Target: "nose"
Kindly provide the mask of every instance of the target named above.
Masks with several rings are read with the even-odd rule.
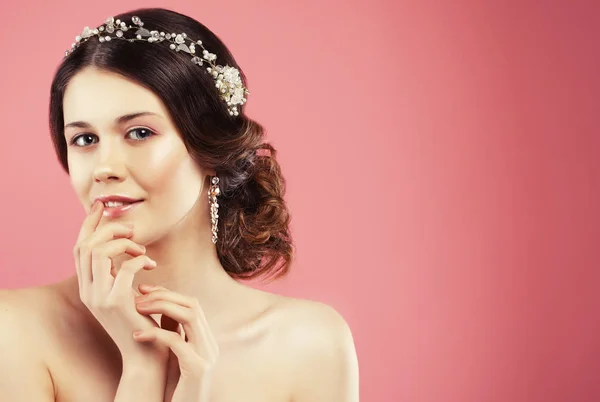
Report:
[[[116,141],[105,140],[100,142],[97,157],[97,162],[93,172],[95,182],[118,181],[123,181],[126,175],[125,156],[123,151]]]

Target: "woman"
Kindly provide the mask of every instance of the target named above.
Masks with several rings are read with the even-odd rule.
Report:
[[[332,308],[320,303],[280,296],[241,285],[238,279],[285,275],[292,260],[293,248],[288,226],[290,218],[283,197],[284,182],[271,145],[262,142],[263,127],[245,116],[242,109],[248,95],[243,74],[224,45],[210,30],[189,17],[163,9],[140,9],[108,19],[96,29],[86,28],[67,52],[51,88],[50,127],[57,155],[87,213],[74,248],[76,274],[61,282],[41,287],[6,291],[0,294],[0,314],[4,325],[0,335],[0,396],[6,401],[165,401],[183,402],[216,401],[294,401],[358,401],[358,369],[352,337],[345,320]]]

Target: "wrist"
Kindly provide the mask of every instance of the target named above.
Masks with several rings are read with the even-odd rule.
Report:
[[[143,379],[151,379],[162,376],[162,368],[157,365],[153,365],[129,364],[123,364],[122,380],[139,381]]]
[[[140,353],[122,355],[122,363],[123,371],[126,370],[134,374],[141,372],[147,372],[150,370],[154,371],[161,368],[167,369],[166,368],[169,356],[169,350],[162,350],[148,349],[150,350]]]
[[[134,357],[123,359],[123,369],[115,398],[115,402],[129,402],[134,401],[157,402],[164,400],[164,392],[166,384],[166,370],[160,364],[160,360]]]

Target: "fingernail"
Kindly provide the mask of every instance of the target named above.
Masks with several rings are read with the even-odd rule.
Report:
[[[100,206],[100,202],[96,201],[95,201],[92,207],[91,212],[93,213],[97,211],[98,210]]]

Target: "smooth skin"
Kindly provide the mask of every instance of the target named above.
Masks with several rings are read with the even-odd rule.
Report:
[[[71,185],[87,213],[73,249],[75,274],[60,282],[44,286],[0,291],[0,399],[15,401],[106,402],[110,401],[235,402],[358,402],[358,365],[352,335],[345,320],[333,308],[323,303],[278,295],[249,287],[231,278],[221,266],[212,240],[207,192],[212,171],[201,168],[193,161],[160,98],[146,88],[122,76],[88,67],[79,72],[70,82],[63,101]],[[117,219],[103,215],[103,205],[94,210],[94,198],[111,194],[124,194],[144,201]],[[39,269],[52,269],[52,260]]]

